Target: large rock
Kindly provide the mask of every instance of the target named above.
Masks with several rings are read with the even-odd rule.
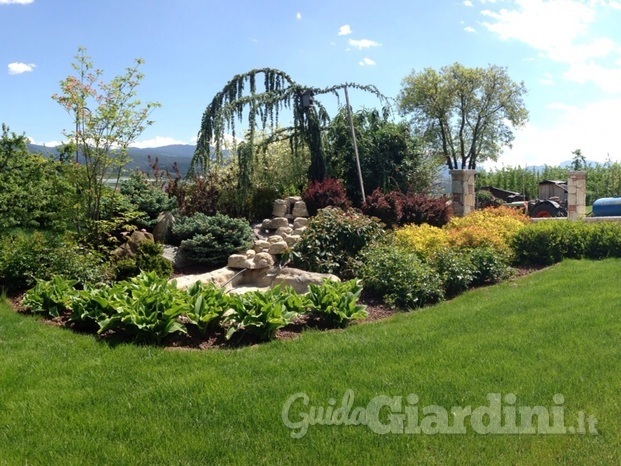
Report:
[[[283,241],[279,241],[271,244],[268,253],[272,255],[278,255],[283,253],[288,249],[288,245],[287,242]]]
[[[169,245],[163,245],[163,257],[168,260],[171,261],[175,270],[181,270],[181,269],[195,265],[195,262],[188,258],[187,254],[182,250],[178,247]]]
[[[204,274],[183,276],[176,279],[177,287],[182,288],[186,288],[190,286],[198,280],[204,283],[212,283],[222,287],[226,285],[225,289],[230,290],[239,288],[250,289],[267,289],[280,284],[284,286],[290,286],[298,293],[302,294],[308,292],[308,286],[310,283],[317,284],[321,284],[322,280],[327,278],[334,281],[340,281],[336,276],[329,274],[312,273],[292,268],[285,268],[279,269],[274,267],[259,269],[250,269],[242,271],[231,269],[227,267]]]
[[[113,251],[112,255],[117,258],[121,258],[134,257],[138,250],[139,244],[146,241],[150,242],[154,242],[154,238],[152,234],[145,231],[133,231],[125,243]]]
[[[308,218],[300,217],[299,218],[295,218],[293,225],[294,230],[298,230],[298,229],[306,227],[308,224]]]
[[[175,218],[171,211],[165,211],[167,212],[162,212],[158,215],[157,222],[153,230],[153,236],[155,241],[161,243],[165,242],[167,237],[175,222]]]
[[[267,219],[263,220],[262,225],[262,229],[275,230],[282,227],[289,227],[289,220],[285,217],[276,217],[272,219]]]
[[[292,234],[293,230],[291,227],[287,226],[288,227],[281,227],[276,230],[275,234],[280,236],[284,238],[287,234],[288,235]]]
[[[309,217],[309,214],[305,202],[300,200],[300,201],[295,202],[292,212],[292,214],[294,218],[301,217]]]
[[[254,244],[254,251],[258,253],[263,252],[268,250],[271,244],[269,241],[265,240],[256,240]]]
[[[204,283],[212,283],[217,286],[223,287],[228,283],[227,287],[232,287],[241,281],[238,270],[234,270],[227,267],[219,269],[207,273],[181,276],[174,279],[178,288],[185,289],[191,286],[197,281]]]
[[[288,206],[289,206],[287,201],[282,199],[276,199],[274,202],[273,207],[272,216],[277,217],[284,217],[288,212]]]
[[[232,269],[243,269],[252,267],[252,260],[247,258],[246,254],[234,254],[229,256],[227,266]]]
[[[252,269],[260,269],[272,267],[274,264],[274,260],[270,253],[260,252],[254,256]]]
[[[301,294],[308,292],[308,286],[310,283],[319,285],[325,278],[339,283],[340,279],[334,275],[330,274],[324,274],[308,272],[293,268],[281,268],[273,281],[272,287],[281,284],[284,286],[291,286],[296,292]]]

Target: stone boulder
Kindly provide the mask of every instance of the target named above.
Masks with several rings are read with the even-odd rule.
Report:
[[[329,274],[323,274],[308,272],[293,268],[282,268],[272,267],[260,269],[236,270],[227,267],[204,274],[183,276],[176,279],[177,288],[186,289],[198,280],[204,283],[213,283],[230,291],[237,289],[246,290],[257,289],[266,290],[280,284],[284,286],[290,286],[298,293],[303,294],[308,292],[308,284],[320,284],[325,279],[340,281],[336,276]]]

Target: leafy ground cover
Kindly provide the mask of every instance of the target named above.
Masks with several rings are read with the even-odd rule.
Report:
[[[180,351],[130,344],[109,345],[90,336],[47,325],[13,312],[4,299],[0,306],[0,464],[417,464],[615,464],[621,460],[621,345],[621,290],[613,278],[618,276],[621,259],[599,261],[565,261],[549,268],[493,286],[470,291],[450,301],[412,313],[398,313],[387,319],[329,332],[306,331],[298,338],[224,351]],[[598,435],[480,435],[469,429],[465,435],[377,434],[364,425],[313,425],[301,439],[294,439],[282,419],[283,405],[292,394],[305,393],[310,399],[308,408],[299,403],[291,418],[312,407],[327,407],[331,398],[338,404],[348,389],[355,394],[354,406],[366,406],[375,396],[419,396],[418,406],[439,405],[450,411],[452,406],[485,406],[489,393],[516,394],[516,405],[550,407],[554,396],[562,393],[566,426],[576,425],[580,411],[596,417]]]

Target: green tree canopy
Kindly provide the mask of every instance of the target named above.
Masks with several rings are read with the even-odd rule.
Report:
[[[66,229],[74,214],[73,210],[75,190],[69,180],[76,174],[72,167],[37,154],[29,154],[27,147],[27,137],[10,132],[7,126],[3,124],[0,139],[0,229],[19,227],[23,228]]]
[[[412,134],[407,122],[394,122],[389,120],[387,112],[380,112],[375,109],[364,109],[354,113],[352,117],[354,124],[365,191],[369,193],[379,187],[384,193],[392,190],[420,192],[428,190],[437,176],[439,164],[436,159],[424,153],[422,141]],[[326,142],[329,177],[343,179],[349,196],[358,203],[362,201],[353,149],[353,144],[348,115],[346,109],[342,108],[330,124],[326,132]]]
[[[412,122],[417,131],[425,136],[434,151],[444,157],[449,169],[475,169],[478,162],[488,159],[496,160],[503,146],[510,145],[514,137],[512,129],[522,126],[528,120],[528,113],[522,100],[527,91],[523,83],[516,83],[509,76],[505,68],[492,65],[487,68],[468,68],[456,63],[442,68],[438,71],[428,68],[420,72],[413,72],[402,81],[402,89],[398,98],[401,111],[412,116]]]

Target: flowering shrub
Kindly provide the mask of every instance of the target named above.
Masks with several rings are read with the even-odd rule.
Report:
[[[303,193],[302,197],[306,204],[308,211],[311,215],[316,215],[320,209],[330,206],[346,209],[350,207],[351,203],[347,196],[345,188],[340,180],[327,178],[322,181],[312,181]]]

